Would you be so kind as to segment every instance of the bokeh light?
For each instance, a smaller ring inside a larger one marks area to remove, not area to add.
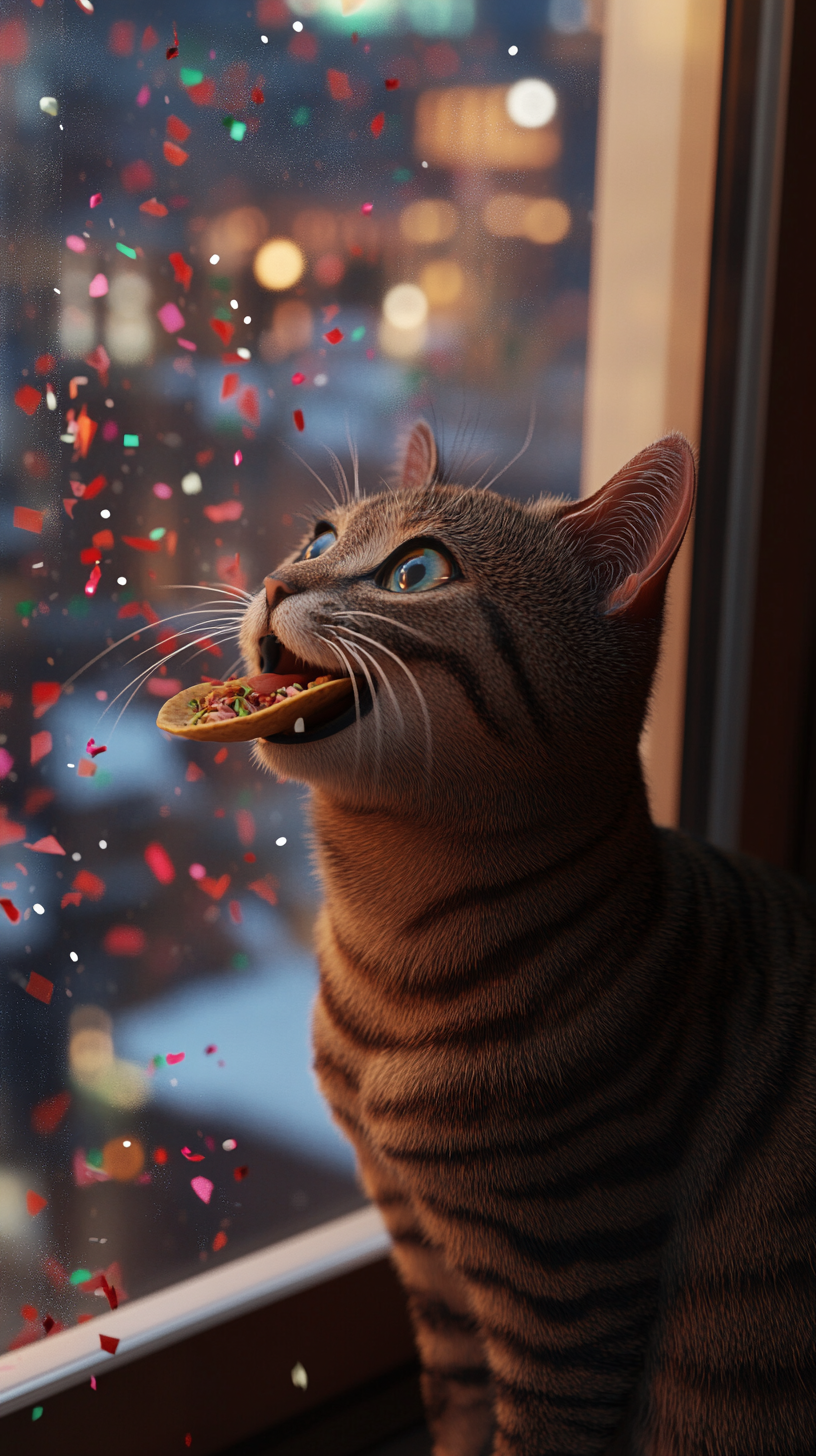
[[[458,212],[450,202],[444,200],[422,199],[407,205],[400,214],[399,224],[401,234],[407,241],[418,244],[432,244],[446,241],[452,237],[458,226]]]
[[[424,292],[418,285],[410,283],[400,283],[391,288],[385,296],[383,302],[383,314],[386,321],[396,330],[412,330],[421,326],[426,321],[428,310],[428,300]]]
[[[536,129],[547,125],[555,115],[557,108],[557,99],[555,91],[550,84],[539,78],[525,78],[515,83],[508,91],[506,97],[507,114],[516,125],[526,129]]]
[[[283,291],[293,286],[300,280],[306,265],[304,254],[292,239],[279,237],[269,240],[260,247],[255,256],[253,266],[255,278],[261,286],[271,291]]]
[[[430,308],[446,308],[456,303],[463,293],[465,279],[460,265],[453,259],[437,259],[425,265],[420,276],[421,289]]]

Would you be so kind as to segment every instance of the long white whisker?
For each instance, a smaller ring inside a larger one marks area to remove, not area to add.
[[[353,690],[355,705],[356,724],[359,728],[361,716],[358,690],[354,673],[348,659],[337,643],[330,641],[318,633],[314,633],[317,637],[332,649],[341,659],[349,674]],[[355,770],[359,769],[362,741],[359,732],[356,737]]]
[[[359,473],[359,456],[356,445],[352,439],[348,419],[345,420],[345,432],[353,467],[354,485],[354,496],[355,500],[360,500]]]
[[[371,675],[361,657],[360,650],[344,642],[349,652],[358,664],[366,679],[371,695],[375,718],[376,744],[376,763],[378,775],[382,766],[382,731],[381,708]]]
[[[123,712],[146,679],[157,672],[160,667],[182,652],[199,645],[203,639],[198,639],[192,642],[187,643],[169,653],[157,663],[151,663],[147,668],[143,670],[120,691],[105,708],[97,721],[100,722],[121,697],[135,684],[134,691],[122,710]],[[209,642],[215,642],[221,640],[228,640],[236,635],[232,630],[219,633],[214,633],[209,636]],[[123,714],[120,713],[113,727],[117,726]],[[206,652],[209,648],[205,646],[201,652]]]
[[[331,460],[336,479],[342,495],[344,502],[350,503],[351,499],[351,493],[347,477],[344,469],[339,459],[334,451],[327,446],[323,446]]]
[[[531,405],[529,426],[526,438],[521,448],[517,453],[483,488],[485,490],[491,488],[494,483],[515,464],[518,459],[525,453],[531,442],[534,430],[536,414],[535,400],[533,400]]]
[[[82,674],[113,650],[145,632],[151,627],[156,628],[183,617],[197,615],[202,612],[216,607],[223,611],[221,603],[206,604],[202,607],[170,615],[157,621],[138,628],[124,637],[111,644],[93,658],[87,662],[62,684],[63,691],[75,681]],[[243,607],[240,611],[240,616],[244,617]]]
[[[190,590],[213,591],[227,597],[231,597],[237,601],[245,601],[250,602],[254,599],[252,594],[236,587],[226,587],[213,584],[185,584],[168,584],[162,590]]]
[[[397,619],[381,614],[360,610],[343,610],[332,613],[335,618],[347,616],[362,616],[384,621],[413,635],[427,644],[433,646],[433,642],[415,629],[408,626]]]
[[[328,486],[299,453],[290,445],[286,441],[280,440],[280,441],[310,473],[327,493],[332,501],[336,509],[340,509],[340,503]]]
[[[379,674],[384,685],[391,699],[400,724],[400,731],[404,734],[405,729],[404,718],[398,701],[384,668],[370,652],[363,648],[357,647],[354,653],[360,653],[372,663]],[[351,650],[351,645],[347,644]]]
[[[193,630],[197,632],[202,632],[208,629],[226,628],[226,624],[223,619],[216,618],[197,624]],[[155,651],[159,644],[154,643],[128,659],[124,666],[128,666],[146,654]],[[238,636],[238,630],[233,631],[230,625],[230,635]],[[181,629],[178,634],[186,633],[188,629]],[[195,645],[188,642],[188,646]],[[204,640],[198,637],[197,641]]]
[[[365,635],[355,631],[340,624],[339,630],[366,642],[384,652],[394,660],[407,675],[417,695],[424,718],[426,739],[426,764],[429,774],[432,766],[432,728],[425,698],[413,674],[401,658],[382,643]]]

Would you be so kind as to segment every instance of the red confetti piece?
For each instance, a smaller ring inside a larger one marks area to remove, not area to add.
[[[140,211],[154,217],[166,217],[168,214],[168,208],[154,197],[142,203],[139,208]]]
[[[108,550],[113,548],[114,544],[114,540],[113,533],[108,529],[103,529],[92,536],[93,545],[100,550]]]
[[[228,756],[228,750],[226,747],[222,747],[216,754],[214,758],[215,764],[220,764],[226,760]]]
[[[146,688],[151,695],[165,699],[173,696],[182,689],[182,684],[180,680],[172,678],[163,678],[159,676],[151,678],[147,681]]]
[[[31,699],[34,719],[39,719],[52,706],[56,703],[60,696],[61,688],[59,683],[48,681],[34,681],[31,687]]]
[[[91,572],[88,580],[85,584],[84,591],[87,596],[93,596],[101,578],[101,569],[99,565],[96,565]]]
[[[298,386],[304,383],[306,379],[306,375],[298,371],[292,375],[291,379],[292,385]]]
[[[372,120],[370,124],[370,129],[374,137],[378,138],[381,134],[384,128],[385,122],[385,116],[384,112],[379,112]]]
[[[277,905],[277,895],[276,893],[277,883],[271,875],[268,875],[263,878],[255,881],[249,884],[248,888],[255,893],[261,898],[271,905]]]
[[[76,499],[69,499],[63,498],[63,505],[70,519],[73,520],[73,515],[74,509],[77,503]]]
[[[238,412],[250,425],[257,426],[260,422],[260,408],[257,388],[248,385],[242,391],[238,401]]]
[[[77,419],[77,431],[75,439],[76,450],[82,458],[86,458],[99,425],[88,416],[86,407],[84,404]],[[86,488],[85,496],[88,493]]]
[[[235,814],[237,832],[241,845],[248,846],[253,843],[256,829],[254,817],[251,811],[247,809],[238,809]]]
[[[110,366],[111,361],[104,346],[100,344],[85,357],[85,362],[99,373],[99,382],[103,387],[107,385]]]
[[[95,740],[91,737],[86,745],[86,752],[93,758],[107,751],[107,747],[103,745],[96,745]]]
[[[209,1044],[205,1049],[205,1054],[210,1055],[214,1054],[218,1049],[216,1044]]]
[[[21,1307],[20,1314],[27,1321],[32,1322],[37,1319],[37,1311],[35,1307],[26,1304]]]
[[[27,993],[44,1004],[50,1004],[54,987],[53,982],[35,972],[31,972],[26,989]]]
[[[52,736],[49,731],[43,730],[31,736],[30,743],[30,762],[32,766],[39,762],[52,751],[53,745]]]
[[[56,1325],[56,1321],[47,1313],[42,1322],[43,1327],[47,1336],[51,1334]]]
[[[339,328],[335,328],[324,335],[325,340],[331,344],[334,345],[338,344],[344,337],[343,333]]]
[[[30,508],[19,506],[14,508],[13,517],[13,526],[39,535],[42,531],[44,512]]]
[[[167,1164],[169,1156],[167,1150],[163,1147],[157,1147],[153,1153],[153,1160],[155,1164],[162,1166]]]
[[[204,1161],[204,1155],[192,1152],[188,1147],[185,1147],[180,1150],[187,1161]]]
[[[229,372],[223,376],[220,398],[222,401],[231,397],[237,393],[240,382],[240,375],[235,372]]]
[[[136,927],[125,925],[118,925],[110,927],[103,940],[103,948],[107,954],[114,956],[129,957],[134,957],[142,954],[146,946],[146,937],[144,931]]]
[[[184,258],[180,252],[175,252],[168,255],[168,259],[174,271],[174,279],[183,286],[186,291],[188,289],[193,275],[193,268]]]
[[[163,153],[166,160],[173,166],[179,167],[185,164],[190,154],[174,143],[169,141],[165,140],[163,144]]]
[[[303,432],[305,428],[305,424],[303,411],[300,409],[296,409],[293,413],[293,420],[296,427],[299,432]]]
[[[121,177],[122,184],[127,192],[132,193],[147,189],[154,184],[155,180],[153,170],[149,163],[143,159],[136,159],[122,168]]]
[[[117,1309],[119,1304],[118,1294],[115,1287],[109,1284],[104,1274],[100,1275],[100,1285],[108,1301],[109,1306],[111,1310]]]
[[[211,78],[205,78],[200,82],[193,86],[186,88],[188,96],[195,104],[203,106],[213,104],[216,97],[216,84]]]
[[[265,98],[263,90],[259,87],[254,87],[251,93],[251,99],[254,104],[259,105],[264,104]]]
[[[219,879],[215,879],[209,876],[204,877],[198,881],[200,888],[211,898],[216,901],[220,900],[228,888],[232,878],[227,874],[223,874]]]
[[[92,479],[90,483],[86,485],[82,493],[81,498],[86,501],[96,497],[107,485],[107,477],[101,474]]]
[[[333,100],[351,100],[353,95],[347,73],[332,69],[328,69],[326,75],[328,89]]]
[[[187,768],[185,778],[187,782],[196,782],[205,777],[204,772],[193,762],[189,762]]]
[[[89,200],[89,205],[92,210],[101,204],[103,200],[103,196],[100,192],[92,195]]]
[[[89,547],[82,550],[80,554],[80,560],[83,565],[95,564],[101,562],[101,552],[99,548],[95,547]]]
[[[37,410],[42,398],[42,393],[29,384],[25,384],[18,388],[14,395],[14,403],[30,417]]]
[[[137,550],[147,552],[157,552],[160,548],[160,541],[153,541],[148,538],[124,536],[121,539],[123,543]]]
[[[76,891],[68,891],[61,897],[60,908],[63,909],[70,905],[78,906],[81,902],[83,897],[81,893]]]
[[[66,1114],[71,1103],[71,1094],[67,1091],[63,1091],[48,1099],[43,1100],[32,1109],[31,1116],[31,1125],[34,1131],[42,1136],[53,1133]]]
[[[215,318],[211,318],[209,321],[211,327],[221,340],[225,346],[229,344],[232,338],[234,331],[234,326],[227,321]]]
[[[215,523],[237,520],[241,518],[244,509],[242,503],[238,500],[233,499],[222,503],[209,505],[203,508],[203,512],[207,518]]]
[[[191,128],[179,118],[172,114],[167,118],[166,125],[166,130],[170,137],[176,142],[184,142],[189,136],[191,132]]]
[[[144,851],[144,860],[156,879],[163,885],[168,885],[174,881],[176,872],[172,860],[163,845],[156,841],[147,845]]]
[[[168,47],[166,51],[166,59],[171,59],[179,55],[178,35],[176,26],[174,22],[173,27],[173,42],[172,46]]]
[[[229,903],[229,914],[233,923],[238,925],[242,923],[242,916],[240,903],[236,900],[231,900]]]
[[[55,790],[39,786],[29,790],[26,795],[24,806],[24,814],[36,814],[55,798]]]
[[[399,88],[400,83],[398,78],[385,78],[385,82],[384,82],[386,90],[394,90]]]
[[[72,883],[72,889],[80,892],[95,902],[101,900],[106,890],[106,885],[103,879],[87,869],[78,871]]]
[[[55,356],[49,353],[46,353],[37,357],[34,367],[37,374],[49,374],[53,371],[57,362]]]
[[[217,1252],[227,1244],[228,1240],[226,1233],[221,1229],[216,1235],[213,1241],[212,1246],[213,1251]]]
[[[171,1053],[166,1055],[166,1061],[168,1065],[175,1065],[181,1062],[185,1059],[186,1053],[181,1052],[179,1053]]]
[[[8,918],[12,924],[18,923],[21,917],[20,911],[16,907],[10,899],[3,896],[0,900],[0,905]]]
[[[100,1346],[103,1351],[111,1354],[115,1354],[120,1342],[120,1338],[111,1337],[103,1334],[99,1334]]]
[[[249,1169],[247,1165],[243,1165],[235,1168],[234,1167],[233,1174],[235,1181],[243,1181],[249,1174]]]
[[[159,38],[157,33],[151,25],[148,25],[143,33],[141,44],[142,50],[147,50],[153,48],[158,42]]]
[[[30,850],[42,853],[57,855],[65,855],[66,852],[53,835],[48,835],[32,843],[25,842],[24,847]]]

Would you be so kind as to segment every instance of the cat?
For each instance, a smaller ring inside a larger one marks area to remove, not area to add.
[[[309,786],[316,862],[325,896],[316,934],[321,980],[314,1016],[315,1069],[335,1119],[355,1147],[362,1184],[383,1213],[415,1328],[435,1456],[812,1456],[816,1449],[816,1192],[814,1185],[816,895],[786,874],[651,824],[638,749],[658,653],[666,580],[692,511],[696,467],[686,439],[671,434],[641,452],[592,498],[522,503],[444,481],[431,429],[420,421],[409,435],[398,488],[337,501],[248,607],[241,632],[247,671],[290,669],[298,661],[353,675],[356,706],[313,730],[256,744],[257,764]]]

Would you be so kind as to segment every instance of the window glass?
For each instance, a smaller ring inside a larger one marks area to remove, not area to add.
[[[309,1071],[308,1018],[317,978],[311,940],[318,890],[311,872],[303,792],[257,773],[248,747],[172,742],[154,727],[161,702],[187,684],[234,670],[243,597],[298,543],[333,477],[329,449],[373,491],[392,468],[398,432],[421,413],[433,421],[453,478],[488,481],[519,453],[536,407],[534,446],[496,485],[516,495],[578,493],[600,46],[599,6],[585,0],[257,0],[256,6],[179,0],[171,11],[118,3],[9,0],[0,19],[0,95],[5,143],[2,188],[2,410],[0,785],[0,1244],[4,1269],[2,1347],[42,1338],[99,1310],[108,1285],[130,1299],[362,1205],[348,1148],[325,1114]]]

